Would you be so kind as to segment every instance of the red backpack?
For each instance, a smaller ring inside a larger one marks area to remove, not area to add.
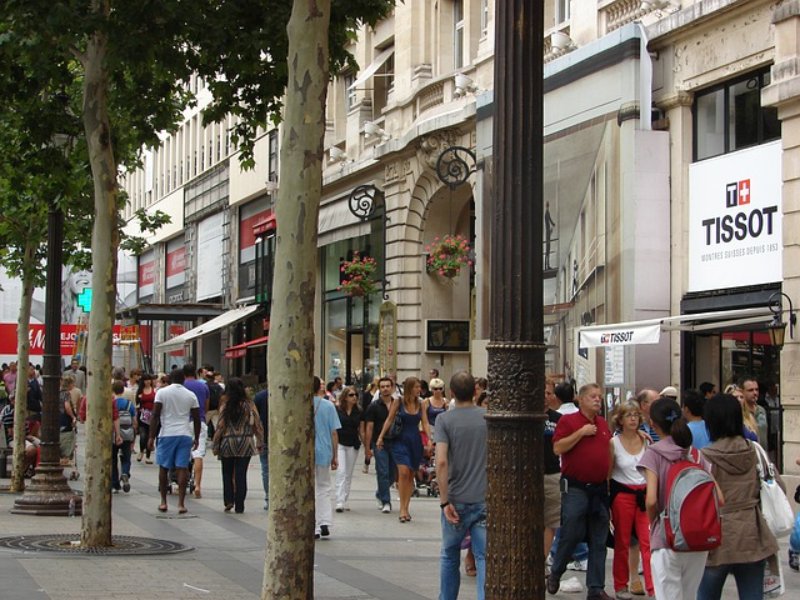
[[[662,516],[668,547],[677,552],[692,552],[712,550],[720,546],[722,541],[722,533],[719,506],[715,481],[699,464],[699,452],[692,447],[690,453],[693,460],[690,460],[688,455],[671,466],[667,474],[666,489],[666,504]]]

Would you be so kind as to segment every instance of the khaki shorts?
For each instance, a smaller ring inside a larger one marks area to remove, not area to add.
[[[75,441],[75,434],[74,429],[66,432],[60,432],[60,436],[59,440],[60,444],[60,458],[73,460]]]
[[[545,498],[544,507],[544,526],[554,529],[560,527],[561,515],[561,498],[560,485],[561,473],[549,474],[544,475],[544,494]]]

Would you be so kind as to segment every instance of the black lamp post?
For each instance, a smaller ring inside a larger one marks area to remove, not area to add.
[[[43,396],[40,438],[41,457],[34,476],[22,496],[15,501],[12,513],[51,516],[81,515],[82,500],[70,487],[63,473],[63,468],[60,463],[60,444],[59,407],[61,372],[60,338],[61,316],[61,275],[63,256],[64,215],[55,202],[50,202],[48,216],[48,244],[46,276],[45,333],[45,352],[43,360]],[[59,135],[54,137],[54,146],[67,149],[70,137]]]
[[[543,535],[543,424],[546,417],[544,403],[546,345],[543,339],[542,234],[543,202],[543,2],[539,0],[508,0],[497,3],[496,15],[493,136],[494,186],[491,250],[491,299],[490,342],[487,347],[489,380],[487,528],[486,577],[486,598],[492,600],[545,599]]]
[[[782,298],[786,298],[789,305],[789,327],[790,339],[794,338],[794,329],[797,319],[791,299],[788,295],[782,292],[776,292],[769,297],[768,306],[773,315],[773,321],[767,326],[771,344],[779,349],[784,346],[786,324],[782,318]]]

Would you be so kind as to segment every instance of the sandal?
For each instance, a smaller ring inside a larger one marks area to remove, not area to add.
[[[166,504],[162,504],[158,506],[158,511],[160,512],[165,513],[168,511],[168,507]]]
[[[188,509],[184,507],[180,507],[178,510],[178,514],[186,514],[188,511]]]

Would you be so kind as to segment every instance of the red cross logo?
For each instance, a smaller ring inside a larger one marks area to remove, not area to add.
[[[739,182],[738,187],[739,205],[744,205],[750,203],[750,179],[746,179]]]

